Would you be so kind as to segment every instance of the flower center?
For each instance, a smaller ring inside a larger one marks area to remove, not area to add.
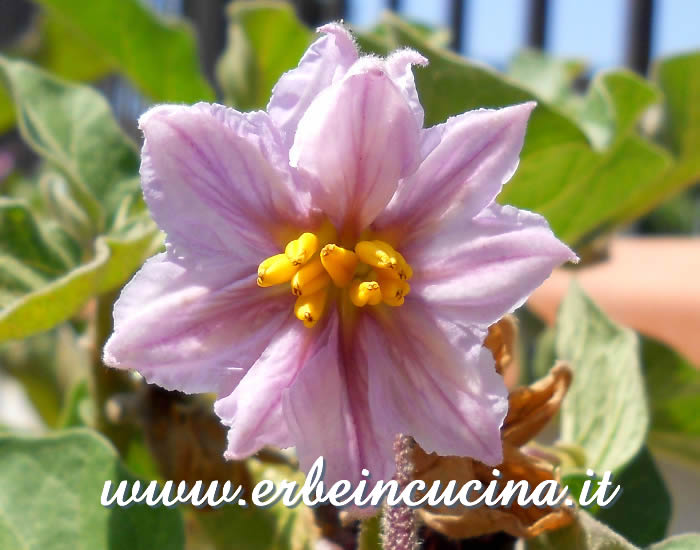
[[[386,242],[379,240],[368,240],[357,242],[353,251],[332,243],[323,244],[316,233],[304,233],[287,244],[283,253],[272,256],[259,263],[257,284],[263,288],[290,282],[292,292],[297,298],[294,308],[296,317],[310,328],[322,317],[333,289],[343,289],[352,304],[358,307],[375,306],[383,303],[393,307],[401,306],[410,290],[407,280],[413,276],[412,269],[401,254]]]

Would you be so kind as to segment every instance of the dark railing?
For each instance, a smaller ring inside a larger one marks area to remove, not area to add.
[[[198,31],[202,53],[202,60],[207,74],[211,77],[216,59],[224,46],[225,38],[225,28],[224,7],[228,0],[184,0],[185,13],[193,22]],[[621,30],[626,35],[625,62],[631,69],[643,74],[648,70],[652,37],[655,0],[617,0],[626,2],[626,28]],[[521,0],[527,3],[527,14],[523,22],[525,26],[525,46],[547,51],[550,8],[558,0]],[[325,21],[347,17],[349,4],[363,0],[289,0],[294,4],[298,14],[307,24],[314,26]],[[449,0],[449,20],[448,25],[451,31],[450,47],[456,51],[461,51],[469,31],[469,26],[476,23],[470,16],[470,0]],[[386,0],[385,7],[400,14],[403,10],[402,0]]]

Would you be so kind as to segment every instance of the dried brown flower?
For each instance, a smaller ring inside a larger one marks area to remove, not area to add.
[[[568,365],[561,363],[554,366],[548,376],[527,387],[519,388],[511,392],[509,398],[509,411],[502,430],[504,462],[496,467],[501,472],[500,483],[504,484],[511,480],[527,480],[531,489],[547,480],[558,480],[554,466],[549,462],[521,448],[537,435],[558,410],[572,380],[572,371]],[[557,529],[567,525],[573,520],[574,510],[565,506],[557,508],[520,507],[515,501],[510,507],[491,508],[484,506],[467,508],[459,505],[451,507],[428,507],[417,510],[420,519],[432,529],[453,538],[470,538],[502,531],[517,537],[533,537],[545,531]],[[460,485],[475,479],[481,481],[485,486],[493,480],[492,468],[470,458],[446,456],[425,453],[420,447],[414,446],[415,479],[422,479],[429,487],[436,479],[444,483],[454,479]],[[500,351],[500,357],[506,356],[508,352]]]

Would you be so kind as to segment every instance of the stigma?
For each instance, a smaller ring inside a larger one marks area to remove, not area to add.
[[[285,246],[284,253],[277,254],[263,260],[258,267],[257,284],[261,287],[267,287],[288,284],[293,295],[297,296],[293,313],[306,327],[311,328],[323,317],[332,294],[346,293],[350,303],[359,308],[383,304],[394,307],[402,306],[406,296],[411,290],[407,281],[413,276],[413,270],[404,257],[389,244],[380,240],[364,240],[356,243],[354,249],[348,249],[331,242],[325,242],[317,233],[305,232]]]

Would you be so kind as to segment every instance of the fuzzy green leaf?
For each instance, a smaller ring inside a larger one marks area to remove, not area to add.
[[[122,465],[114,448],[102,437],[86,430],[73,430],[39,438],[30,438],[6,435],[0,437],[0,548],[24,550],[73,550],[78,547],[93,550],[151,550],[157,548],[176,550],[184,548],[184,526],[179,510],[161,507],[151,508],[142,503],[126,508],[105,508],[99,502],[105,480],[112,480],[113,486],[123,479],[131,481],[135,479]]]
[[[599,473],[609,470],[617,471],[630,461],[641,449],[646,437],[649,419],[640,362],[637,335],[632,331],[614,324],[583,292],[574,282],[563,302],[557,318],[555,342],[557,357],[570,362],[574,370],[573,382],[563,403],[561,421],[561,438],[564,443],[576,443],[586,451],[586,466]]]
[[[136,147],[125,135],[114,118],[107,102],[100,94],[90,87],[71,84],[61,81],[32,65],[21,61],[12,61],[0,56],[0,74],[7,82],[16,106],[19,129],[25,141],[36,153],[54,166],[66,176],[77,201],[88,214],[98,232],[104,230],[111,209],[115,207],[114,188],[120,181],[133,177],[138,171],[139,161]]]

